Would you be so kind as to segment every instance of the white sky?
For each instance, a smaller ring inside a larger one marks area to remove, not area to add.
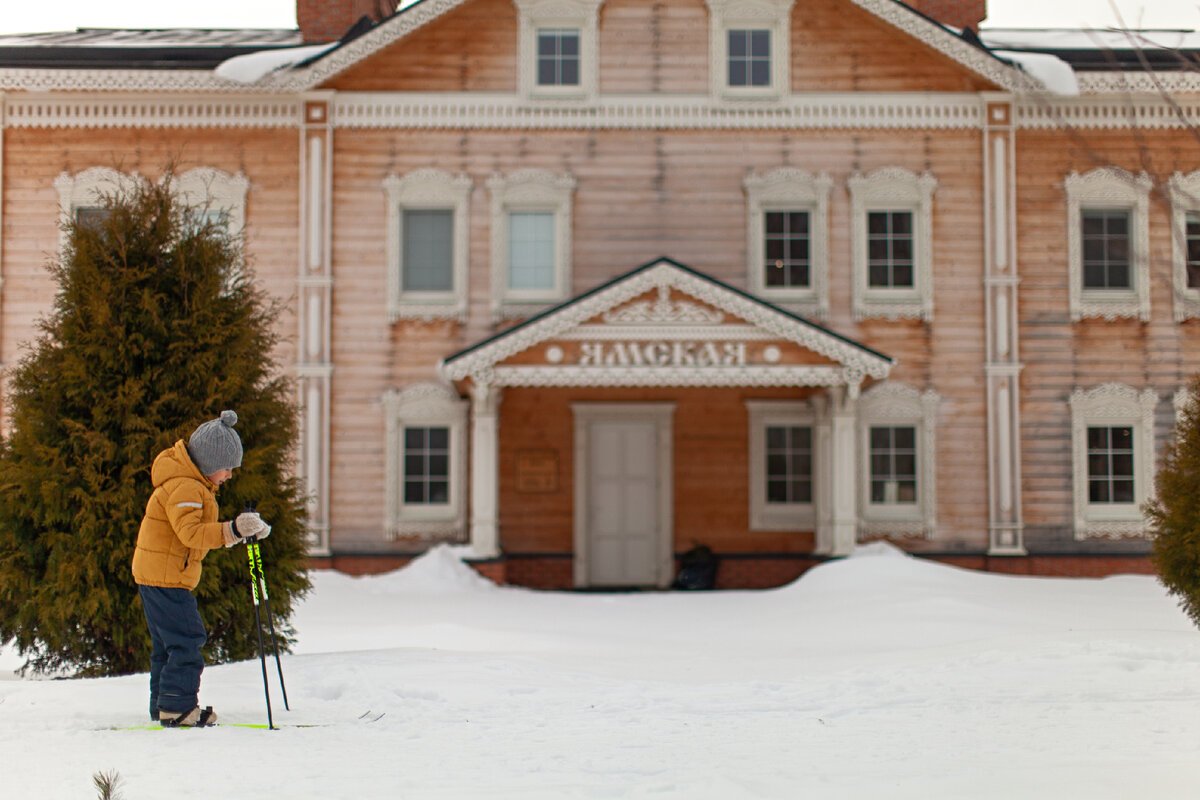
[[[166,2],[159,0],[4,0],[4,10],[0,12],[0,33],[15,33],[72,30],[78,27],[145,28],[196,27],[204,28],[295,28],[295,0],[205,0],[201,2]],[[1111,5],[1116,4],[1127,26],[1200,29],[1200,0],[1036,0],[989,0],[987,27],[1078,27],[1086,25],[1103,27],[1117,24]]]

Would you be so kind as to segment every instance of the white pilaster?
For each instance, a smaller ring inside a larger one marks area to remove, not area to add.
[[[300,132],[299,180],[300,214],[297,321],[299,403],[301,411],[301,452],[298,460],[307,503],[309,553],[317,555],[330,553],[330,506],[331,377],[332,373],[331,332],[332,246],[331,242],[332,128],[329,121],[331,93],[323,92],[305,96]]]
[[[498,535],[498,447],[499,410],[501,388],[485,383],[476,382],[472,384],[471,433],[471,482],[470,541],[477,558],[494,558],[500,554]]]
[[[984,96],[985,118],[983,146],[985,258],[985,314],[987,357],[985,368],[987,416],[989,510],[989,555],[1022,555],[1026,552],[1023,546],[1020,488],[1020,421],[1017,296],[1019,282],[1016,263],[1014,123],[1011,96]]]
[[[858,522],[857,498],[858,466],[858,449],[855,439],[857,415],[857,386],[832,388],[829,392],[830,467],[832,504],[831,515],[824,543],[829,549],[826,554],[834,556],[846,556],[853,552],[856,542]],[[818,552],[822,552],[819,541]]]

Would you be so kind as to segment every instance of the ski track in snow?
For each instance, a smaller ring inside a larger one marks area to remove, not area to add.
[[[322,571],[295,616],[296,652],[282,660],[292,711],[284,711],[274,666],[268,658],[275,721],[333,725],[285,729],[106,730],[145,724],[146,675],[94,680],[0,680],[0,798],[94,798],[91,776],[102,769],[119,771],[125,800],[153,797],[422,798],[1148,798],[1194,796],[1200,785],[1200,636],[1153,578],[1130,575],[1101,580],[1038,579],[982,574],[910,558],[887,546],[870,546],[851,558],[818,567],[788,587],[758,592],[594,594],[552,593],[493,586],[461,563],[452,548],[437,548],[402,571],[360,579]],[[255,660],[207,668],[200,697],[228,722],[266,722],[260,664]],[[8,648],[0,656],[6,674],[22,660]],[[367,709],[385,715],[373,723],[357,719]]]

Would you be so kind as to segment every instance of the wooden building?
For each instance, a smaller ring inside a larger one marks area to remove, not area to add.
[[[304,424],[297,459],[308,492],[313,559],[355,573],[393,568],[437,542],[471,543],[479,570],[499,579],[540,588],[669,586],[680,554],[704,544],[720,555],[719,586],[776,586],[864,541],[886,538],[912,552],[1006,573],[1095,575],[1148,569],[1149,538],[1139,505],[1152,494],[1155,462],[1200,359],[1200,78],[1185,66],[1197,43],[1187,33],[1141,33],[1111,40],[1052,32],[977,31],[984,0],[423,0],[395,13],[363,0],[298,0],[299,31],[92,31],[0,37],[0,364],[14,365],[55,291],[45,265],[61,245],[61,222],[125,179],[156,180],[173,159],[181,192],[228,211],[268,292],[288,301],[278,364],[294,376]]]

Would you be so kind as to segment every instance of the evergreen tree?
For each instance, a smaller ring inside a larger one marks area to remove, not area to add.
[[[1178,598],[1181,606],[1196,625],[1200,627],[1200,377],[1194,379],[1189,388],[1189,401],[1177,426],[1175,438],[1167,445],[1161,458],[1156,480],[1156,497],[1145,507],[1154,531],[1153,560],[1161,581],[1172,595]]]
[[[274,531],[261,549],[280,645],[286,646],[292,605],[307,589],[302,498],[289,466],[298,428],[292,388],[271,363],[280,306],[252,282],[243,258],[240,234],[227,234],[223,221],[174,197],[170,173],[160,183],[123,185],[101,200],[104,211],[67,222],[68,245],[50,268],[59,287],[51,313],[40,322],[40,336],[10,376],[9,433],[0,440],[0,641],[14,640],[29,672],[69,670],[86,677],[147,670],[151,645],[130,569],[138,528],[151,492],[150,467],[156,455],[226,408],[236,409],[245,453],[243,464],[220,490],[221,519],[230,519],[252,498]],[[245,548],[209,553],[196,594],[210,634],[205,656],[212,662],[250,658],[258,651]]]

